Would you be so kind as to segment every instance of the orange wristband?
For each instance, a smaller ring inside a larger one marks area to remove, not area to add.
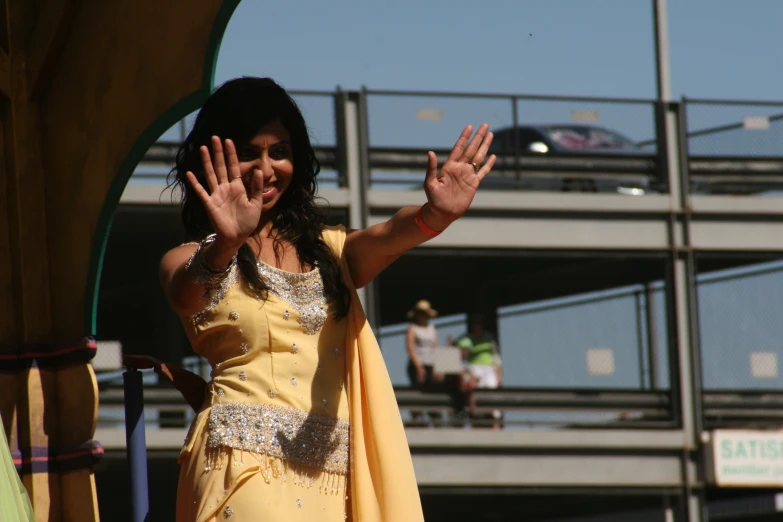
[[[415,216],[415,221],[419,228],[423,233],[431,238],[438,236],[442,232],[436,231],[427,226],[423,219],[422,213],[424,206],[423,204],[418,210]]]

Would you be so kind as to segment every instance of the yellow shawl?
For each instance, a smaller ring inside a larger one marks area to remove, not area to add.
[[[349,499],[352,511],[352,519],[356,522],[423,522],[423,515],[409,447],[390,378],[377,341],[369,325],[342,253],[346,233],[341,227],[336,230],[330,226],[323,235],[339,231],[340,236],[333,244],[341,264],[343,279],[352,296],[348,315],[346,357],[347,389],[351,422]]]

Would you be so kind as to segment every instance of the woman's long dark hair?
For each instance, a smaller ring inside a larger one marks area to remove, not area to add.
[[[293,156],[294,173],[290,184],[276,204],[273,224],[276,246],[281,241],[288,241],[296,249],[300,262],[319,268],[324,285],[326,299],[334,306],[336,319],[343,318],[347,314],[350,298],[347,288],[343,281],[337,260],[321,236],[325,218],[315,203],[316,179],[320,166],[312,147],[304,119],[297,105],[282,87],[269,78],[243,77],[226,82],[207,99],[199,113],[191,131],[180,147],[176,155],[175,165],[170,174],[171,184],[182,191],[182,220],[189,240],[199,241],[214,232],[205,207],[185,177],[187,171],[193,172],[203,187],[208,189],[199,151],[203,144],[211,149],[211,136],[233,140],[238,149],[246,145],[269,123],[278,119],[290,134]],[[255,255],[249,244],[244,244],[238,251],[238,266],[244,278],[254,290],[266,298],[268,287],[258,274]]]

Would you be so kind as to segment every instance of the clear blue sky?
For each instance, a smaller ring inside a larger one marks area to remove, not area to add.
[[[433,90],[633,97],[656,96],[651,0],[580,0],[467,2],[463,0],[441,1],[352,2],[347,0],[282,2],[243,0],[228,27],[218,61],[217,82],[245,74],[272,76],[290,89],[360,88]],[[668,0],[673,96],[783,100],[783,30],[783,3],[779,0],[728,1],[702,0]]]

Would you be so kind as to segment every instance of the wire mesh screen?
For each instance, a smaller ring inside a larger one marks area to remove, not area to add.
[[[513,125],[513,106],[511,98],[478,95],[472,96],[468,95],[455,97],[442,94],[375,94],[371,92],[367,96],[367,105],[370,145],[374,147],[413,148],[451,148],[465,125],[471,124],[475,127],[485,122],[493,129]]]
[[[783,387],[783,376],[780,371],[783,354],[783,320],[780,315],[783,308],[783,262],[777,261],[771,263],[757,264],[750,267],[725,270],[698,276],[698,297],[703,383],[704,390],[750,390],[754,389],[779,390]]]
[[[528,305],[503,308],[499,310],[499,342],[504,363],[504,385],[522,387],[579,388],[669,389],[665,292],[658,282],[649,289],[639,286]],[[647,329],[648,317],[653,325],[653,336]],[[653,313],[646,313],[648,305]]]
[[[334,94],[329,93],[297,92],[293,91],[292,96],[299,107],[307,123],[312,145],[318,150],[322,148],[333,148],[337,146],[335,102]],[[318,178],[319,188],[333,188],[345,185],[345,173],[340,173],[334,165],[327,165],[322,163]]]
[[[687,133],[689,154],[695,156],[777,157],[783,156],[783,104],[767,104],[732,102],[688,101],[686,105],[687,111]]]
[[[423,182],[427,150],[450,150],[464,126],[471,123],[475,128],[485,122],[494,130],[513,125],[513,104],[511,98],[488,96],[448,96],[444,94],[375,94],[371,92],[367,96],[368,129],[370,146],[389,149],[421,149],[417,158],[421,160],[421,165],[402,165],[398,168],[376,167],[371,169],[371,181],[374,188],[409,188],[420,187]]]
[[[335,103],[334,95],[330,93],[322,93],[302,92],[292,91],[292,97],[299,107],[307,123],[312,143],[315,146],[336,146]]]
[[[783,188],[783,104],[719,101],[688,101],[685,105],[687,122],[686,130],[689,159],[688,165],[692,192],[700,194],[733,194],[778,195]]]

